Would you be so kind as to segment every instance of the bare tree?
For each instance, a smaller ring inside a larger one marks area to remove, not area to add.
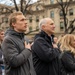
[[[9,10],[4,13],[4,11],[0,11],[0,14],[10,15],[8,14],[13,12],[13,10],[20,11],[25,15],[29,13],[31,16],[32,14],[31,8],[33,4],[32,3],[33,0],[9,0],[12,1],[13,5],[11,6],[7,6],[6,3],[7,5],[6,1],[2,7],[0,7],[0,9],[5,10],[3,9]],[[36,30],[31,30],[25,33],[25,35],[27,35],[33,32],[35,32],[39,30],[40,29],[34,29]],[[16,2],[19,1],[19,3]],[[0,0],[1,1],[3,0]],[[10,4],[9,3],[9,5],[10,5]],[[3,23],[4,23],[4,22],[3,21]]]
[[[70,0],[65,0],[65,3],[64,0],[57,0],[57,4],[58,3],[60,7],[60,11],[61,11],[63,15],[64,25],[65,29],[65,33],[72,33],[74,31],[75,27],[74,24],[75,20],[74,18],[70,24],[69,23],[69,19],[67,17],[68,9],[70,6],[74,1]]]
[[[20,11],[25,15],[28,10],[26,9],[32,4],[29,4],[33,1],[31,0],[19,0],[19,4],[18,5],[16,0],[10,0],[14,3],[15,9],[16,11]]]
[[[9,0],[11,1],[13,5],[12,6],[11,5],[9,9],[9,6],[5,5],[9,3],[5,2],[3,5],[4,5],[4,6],[0,8],[1,9],[6,9],[10,11],[12,14],[13,10],[13,9],[17,11],[21,11],[24,15],[28,12],[31,12],[27,9],[31,8],[32,4],[31,5],[32,1],[32,0]],[[2,12],[3,11],[0,12],[1,14]],[[1,2],[3,0],[0,1]],[[18,3],[16,2],[18,1]],[[10,5],[11,4],[9,4],[9,5]]]

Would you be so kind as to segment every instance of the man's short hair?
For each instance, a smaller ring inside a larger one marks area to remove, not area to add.
[[[9,19],[9,23],[10,27],[12,27],[13,29],[12,23],[16,23],[16,16],[21,15],[23,15],[23,13],[19,11],[17,12],[15,12],[10,15]]]
[[[45,19],[41,19],[39,23],[39,29],[41,30],[42,29],[42,25],[45,25],[46,24],[48,19],[51,19],[49,18],[43,18]]]

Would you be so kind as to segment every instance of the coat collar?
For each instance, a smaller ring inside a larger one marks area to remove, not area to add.
[[[22,39],[23,37],[24,39],[25,34],[23,33],[16,32],[14,29],[10,28],[5,32],[5,36],[8,35],[12,35],[17,36]]]
[[[35,36],[35,39],[40,36],[41,37],[43,38],[48,42],[52,44],[54,35],[48,36],[48,34],[43,31],[40,32],[40,33]]]

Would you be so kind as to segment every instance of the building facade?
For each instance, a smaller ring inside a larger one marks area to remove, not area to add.
[[[41,19],[47,17],[51,17],[53,19],[56,26],[55,32],[55,36],[56,34],[57,36],[61,34],[64,34],[65,30],[63,29],[65,28],[64,25],[64,21],[62,12],[59,10],[61,9],[59,4],[58,4],[57,0],[40,0],[34,4],[33,3],[33,7],[30,9],[33,10],[33,16],[32,14],[29,18],[29,21],[30,29],[35,29],[39,27],[39,24],[38,24],[40,20]],[[72,21],[73,20],[75,19],[75,0],[71,0],[73,1],[69,4],[67,11],[67,15],[68,23],[68,26]],[[63,0],[65,4],[65,2],[67,0]],[[59,2],[62,0],[58,0]],[[75,23],[74,24],[75,26]]]
[[[58,4],[57,0],[39,0],[35,3],[31,5],[33,6],[29,6],[31,7],[29,11],[31,11],[31,14],[27,14],[26,17],[27,15],[28,25],[28,30],[26,31],[36,31],[34,32],[33,32],[29,34],[28,35],[29,38],[33,38],[35,34],[39,32],[38,30],[37,32],[39,25],[39,23],[40,19],[48,17],[50,17],[54,20],[55,26],[56,24],[55,35],[57,36],[61,34],[64,34],[64,21],[62,12],[60,10],[60,5]],[[73,19],[75,19],[75,0],[72,0],[72,1],[69,6],[67,10],[67,13],[68,25],[72,22]],[[1,18],[5,17],[4,18],[2,21],[4,21],[1,25],[1,21],[0,20],[1,27],[5,28],[4,27],[4,25],[7,29],[8,28],[8,24],[6,26],[6,24],[2,24],[6,22],[6,23],[9,23],[7,21],[8,15],[12,12],[10,12],[6,15],[3,14],[3,16],[1,15],[3,17],[0,17]],[[58,0],[60,3],[61,1],[62,0]],[[63,0],[64,2],[67,0]],[[74,24],[75,26],[75,23]]]

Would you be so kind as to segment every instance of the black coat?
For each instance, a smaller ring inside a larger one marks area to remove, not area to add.
[[[19,33],[13,30],[14,29],[9,29],[6,33],[4,39],[2,43],[2,48],[4,56],[5,66],[5,71],[6,75],[36,75],[35,71],[34,70],[32,59],[32,54],[30,50],[25,48],[25,46],[24,41],[25,43],[24,37],[24,33]]]
[[[42,31],[43,32],[40,32],[37,36],[36,34],[34,42],[32,46],[33,54],[32,52],[33,57],[33,61],[34,65],[37,75],[60,75],[59,66],[59,61],[58,57],[60,52],[59,52],[58,48],[53,48],[52,44],[52,40],[51,39],[46,33]]]
[[[61,68],[62,75],[75,75],[75,61],[74,54],[72,52],[68,51],[64,51],[60,56],[60,57],[62,64],[62,70]]]

